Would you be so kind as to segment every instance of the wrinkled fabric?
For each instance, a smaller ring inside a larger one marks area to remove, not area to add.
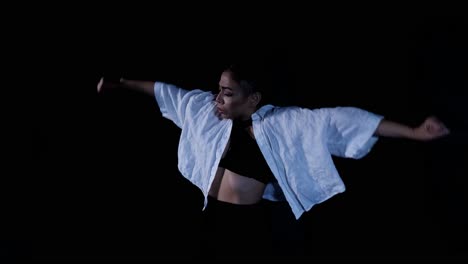
[[[316,204],[320,203],[345,190],[345,186],[332,160],[332,155],[341,157],[358,159],[364,157],[371,149],[378,139],[374,134],[383,116],[354,107],[340,107],[311,109],[294,106],[283,107],[264,105],[251,115],[254,135],[259,147],[278,183],[268,183],[262,198],[274,201],[286,200],[297,219]],[[208,192],[215,176],[218,165],[229,138],[232,127],[232,119],[219,119],[216,115],[215,94],[198,89],[190,90],[183,89],[171,84],[156,82],[154,88],[156,100],[162,115],[173,122],[182,129],[178,147],[178,168],[182,175],[195,185],[203,192],[205,199],[203,211],[208,203]]]

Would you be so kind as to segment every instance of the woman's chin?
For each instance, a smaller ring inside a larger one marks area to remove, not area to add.
[[[229,116],[222,112],[218,111],[216,111],[216,115],[220,120],[225,119],[229,119]]]

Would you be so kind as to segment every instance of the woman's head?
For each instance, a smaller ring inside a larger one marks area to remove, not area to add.
[[[266,87],[263,68],[252,64],[246,65],[242,64],[233,64],[224,70],[221,75],[219,82],[218,93],[216,96],[216,105],[218,114],[221,118],[238,119],[247,119],[260,107],[264,100],[264,91]]]

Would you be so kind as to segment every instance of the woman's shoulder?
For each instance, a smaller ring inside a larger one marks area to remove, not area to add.
[[[298,106],[272,106],[266,114],[265,112],[265,118],[266,116],[270,117],[287,116],[295,116],[300,115],[298,116],[307,115],[319,115],[324,110],[321,108],[310,108]]]
[[[284,123],[290,126],[302,126],[305,124],[311,124],[311,122],[316,125],[317,125],[324,121],[326,117],[325,109],[321,108],[310,108],[298,106],[273,106],[264,114],[263,119],[266,121],[272,122],[276,124],[280,123]]]

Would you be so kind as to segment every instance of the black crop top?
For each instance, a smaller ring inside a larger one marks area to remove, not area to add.
[[[224,158],[220,161],[219,166],[246,177],[252,178],[266,184],[269,182],[276,180],[267,164],[265,159],[256,141],[251,137],[246,128],[252,124],[252,119],[247,120],[234,120],[230,138],[231,139],[229,148]]]

